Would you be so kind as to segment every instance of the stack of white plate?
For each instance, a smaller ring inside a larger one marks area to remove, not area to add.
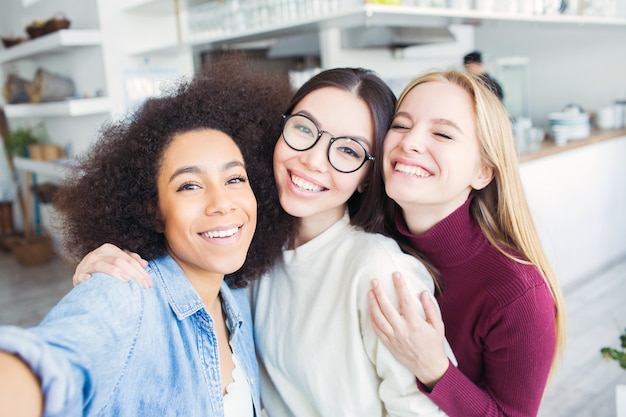
[[[571,112],[555,112],[548,115],[551,132],[557,145],[563,145],[569,140],[578,140],[587,138],[590,134],[590,127],[589,114],[587,113]]]

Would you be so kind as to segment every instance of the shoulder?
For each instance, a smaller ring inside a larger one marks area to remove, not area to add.
[[[368,290],[371,279],[377,278],[385,288],[393,289],[392,276],[393,272],[401,272],[410,287],[420,290],[427,289],[432,292],[433,288],[432,278],[423,264],[415,257],[402,251],[396,241],[383,235],[356,230],[351,242],[352,255],[350,265],[359,272],[360,279],[364,281]]]
[[[524,292],[528,289],[540,285],[544,282],[543,276],[540,270],[534,265],[527,262],[519,261],[511,257],[504,254],[490,244],[488,250],[484,252],[484,257],[482,261],[482,267],[488,273],[490,284],[503,289]]]
[[[382,250],[384,255],[389,256],[393,256],[397,253],[403,253],[395,240],[387,236],[377,233],[366,232],[355,227],[351,227],[346,235],[349,239],[348,243],[353,247],[374,254]]]
[[[499,307],[503,309],[520,308],[519,303],[538,307],[547,306],[551,309],[554,304],[550,289],[541,272],[535,265],[519,262],[504,255],[492,247],[489,261],[481,264],[484,271],[483,291],[489,293]]]
[[[103,273],[95,273],[89,279],[72,289],[48,314],[45,320],[53,320],[59,317],[86,315],[97,317],[100,321],[114,321],[125,317],[127,322],[131,322],[133,317],[139,314],[143,307],[144,301],[144,292],[135,282],[122,282],[111,276]]]

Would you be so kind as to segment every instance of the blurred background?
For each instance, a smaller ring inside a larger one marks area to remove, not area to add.
[[[264,68],[288,73],[295,88],[322,69],[340,66],[362,66],[376,71],[398,93],[414,77],[430,69],[462,68],[465,54],[479,50],[483,67],[501,85],[520,154],[522,179],[544,244],[565,291],[572,327],[566,362],[542,408],[542,416],[615,416],[614,385],[626,382],[625,373],[614,363],[604,363],[598,352],[600,346],[619,343],[618,336],[626,324],[626,312],[622,304],[626,294],[626,95],[626,0],[390,0],[384,1],[318,0],[3,0],[0,10],[0,79],[2,83],[0,130],[5,145],[0,151],[0,246],[5,257],[0,266],[0,324],[22,320],[6,311],[16,307],[16,294],[28,293],[28,277],[39,286],[54,282],[54,291],[33,294],[19,304],[39,305],[29,319],[33,321],[70,288],[70,269],[58,254],[62,231],[54,228],[53,190],[71,170],[73,159],[87,150],[105,121],[118,118],[180,77],[187,77],[219,51],[245,50]]]

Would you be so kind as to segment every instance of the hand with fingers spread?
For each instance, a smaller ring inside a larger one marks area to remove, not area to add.
[[[423,291],[420,296],[425,318],[421,313],[413,294],[409,292],[404,279],[400,273],[396,272],[393,277],[398,299],[399,311],[393,305],[377,279],[372,280],[372,289],[369,294],[370,316],[374,330],[377,335],[398,361],[411,370],[418,380],[430,390],[444,374],[450,364],[445,349],[445,336],[444,325],[440,313],[427,291]]]
[[[144,268],[148,265],[148,262],[135,253],[123,250],[112,244],[106,243],[89,253],[81,260],[76,269],[72,279],[74,286],[78,285],[88,279],[94,272],[103,272],[122,281],[127,282],[134,279],[138,284],[144,288],[148,288],[152,287],[152,281],[150,276]]]

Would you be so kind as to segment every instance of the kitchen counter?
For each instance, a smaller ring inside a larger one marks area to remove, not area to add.
[[[593,144],[612,139],[623,136],[626,136],[626,129],[616,129],[604,130],[592,127],[590,136],[585,139],[568,141],[565,145],[561,146],[556,145],[549,135],[542,143],[540,150],[528,153],[520,156],[520,162],[522,163],[552,155]]]
[[[588,139],[570,141],[565,146],[556,146],[550,137],[546,140],[539,151],[522,156],[519,169],[522,182],[535,222],[548,257],[562,286],[566,288],[574,285],[606,268],[613,263],[626,256],[626,149],[626,129],[601,130],[593,129]]]

